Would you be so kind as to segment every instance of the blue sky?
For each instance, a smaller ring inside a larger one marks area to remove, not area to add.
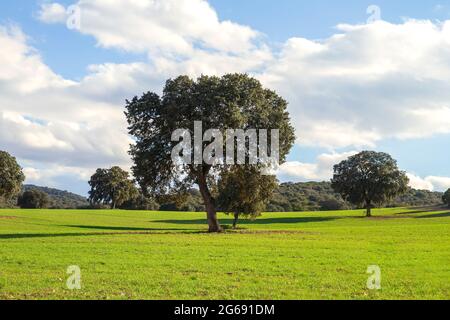
[[[82,11],[85,23],[79,31],[67,29],[59,11],[50,11],[50,1],[17,0],[0,2],[0,25],[9,30],[4,32],[3,41],[12,40],[25,45],[31,52],[21,53],[24,60],[33,54],[39,61],[29,62],[48,67],[41,79],[53,84],[40,85],[31,94],[7,89],[12,98],[0,104],[5,126],[9,124],[24,143],[18,146],[6,138],[0,138],[0,149],[11,150],[26,169],[31,183],[44,184],[85,194],[88,188],[86,181],[89,171],[98,166],[129,165],[123,148],[130,141],[116,136],[113,128],[124,127],[119,115],[124,100],[145,90],[159,90],[165,78],[184,71],[193,75],[209,70],[219,74],[224,70],[249,72],[276,89],[290,102],[299,140],[289,157],[292,167],[279,175],[282,180],[320,180],[328,178],[327,162],[320,158],[340,160],[344,156],[363,149],[372,149],[389,152],[398,160],[400,166],[414,177],[414,186],[438,190],[450,185],[450,150],[448,146],[450,133],[441,117],[430,118],[425,125],[412,116],[399,125],[407,111],[447,114],[450,102],[443,96],[425,105],[430,93],[445,85],[448,78],[435,70],[444,58],[426,59],[422,57],[411,58],[411,66],[430,64],[425,68],[406,74],[399,67],[409,68],[396,53],[382,60],[388,70],[375,83],[367,82],[379,71],[372,69],[361,75],[357,66],[348,66],[352,52],[372,50],[358,35],[365,33],[375,41],[392,41],[392,47],[404,38],[406,47],[416,39],[408,30],[419,30],[415,24],[404,25],[408,19],[426,20],[437,26],[450,18],[450,1],[333,1],[209,0],[210,7],[205,12],[214,21],[214,13],[218,15],[217,35],[204,32],[209,22],[201,22],[203,16],[189,11],[189,1],[199,6],[200,0],[184,0],[187,8],[174,10],[173,14],[200,20],[184,22],[186,31],[168,18],[159,20],[162,13],[150,10],[148,20],[157,20],[142,29],[142,39],[138,33],[128,33],[136,11],[123,0],[123,9],[101,8],[98,3]],[[343,30],[335,27],[340,24],[365,25],[369,16],[366,11],[373,3],[380,8],[381,19],[390,24]],[[122,141],[106,147],[101,156],[94,153],[101,149],[90,139],[104,120],[105,126],[112,123],[102,134],[107,144],[112,140]],[[216,66],[210,51],[193,50],[195,41],[200,41],[207,47],[223,54],[223,69]],[[321,70],[328,62],[334,66],[345,66],[345,73],[329,82],[320,75],[332,73],[332,68]],[[330,52],[301,60],[297,59],[315,44],[320,44]],[[339,125],[324,138],[324,128],[310,127],[311,122],[333,123],[334,118]],[[181,45],[166,44],[151,28],[161,28]],[[404,109],[395,116],[389,117],[389,107],[381,101],[398,101]],[[352,96],[352,90],[368,93],[370,101],[358,111],[360,98]],[[7,102],[22,99],[28,103],[41,98],[35,107],[17,108]],[[40,146],[20,129],[27,130],[32,127],[41,134],[36,139],[48,140]],[[439,40],[425,48],[423,52],[446,50],[445,41]],[[315,81],[297,80],[295,72],[283,74],[287,69],[310,75]],[[376,63],[385,53],[381,51],[376,55],[366,54],[366,64]],[[115,78],[102,91],[94,81]],[[76,130],[59,136],[53,130],[58,126]],[[33,81],[33,70],[23,69],[24,79]],[[374,112],[365,129],[361,124],[369,112]],[[127,48],[126,40],[140,44],[135,50]],[[231,31],[222,24],[229,19],[236,27]],[[323,117],[324,112],[343,109],[339,114]],[[57,9],[77,2],[60,0]],[[90,20],[96,10],[102,10],[98,21]],[[227,31],[233,36],[244,35],[235,41],[227,40]],[[12,28],[19,28],[25,39],[13,34]],[[329,40],[338,34],[346,34],[345,40]],[[193,48],[185,49],[185,44],[177,36],[181,31],[183,39]],[[87,105],[83,110],[75,103],[77,98]],[[78,134],[86,138],[81,142],[71,141]],[[113,83],[122,77],[128,81],[125,85]],[[351,72],[358,74],[358,80],[346,78]],[[66,105],[51,105],[55,101],[68,101]],[[417,44],[428,38],[421,34],[417,39]],[[428,75],[419,81],[411,81],[424,74]],[[421,26],[423,33],[434,31]],[[396,34],[396,40],[388,38],[390,33]],[[137,64],[147,71],[136,71]],[[42,149],[53,157],[41,155]],[[2,81],[0,68],[0,86],[7,86]],[[114,120],[103,119],[104,113]],[[103,21],[110,28],[105,32]],[[116,34],[122,37],[117,43]],[[299,50],[293,56],[287,54]]]

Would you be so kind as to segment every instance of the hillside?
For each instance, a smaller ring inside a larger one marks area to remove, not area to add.
[[[352,208],[352,205],[343,200],[341,196],[335,193],[332,188],[330,182],[309,182],[305,183],[282,183],[268,206],[267,211],[276,212],[308,211],[331,210],[342,210]],[[438,192],[433,192],[425,190],[416,190],[410,188],[406,194],[389,203],[386,207],[426,206],[438,205],[442,204],[442,193]]]
[[[76,194],[66,191],[59,190],[57,189],[32,185],[24,185],[22,189],[25,191],[32,189],[37,189],[49,195],[51,202],[51,208],[56,208],[65,209],[76,208],[86,206],[90,205],[89,204],[86,198]]]

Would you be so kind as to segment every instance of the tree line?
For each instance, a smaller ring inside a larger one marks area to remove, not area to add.
[[[287,108],[287,102],[274,91],[264,88],[259,81],[245,74],[230,74],[220,77],[202,76],[195,80],[185,76],[167,80],[162,95],[150,92],[126,101],[125,111],[129,133],[134,141],[129,152],[134,163],[131,174],[116,166],[108,169],[99,168],[90,179],[89,203],[93,206],[108,206],[112,209],[120,207],[151,208],[159,203],[180,205],[189,197],[194,198],[193,187],[197,186],[206,215],[210,232],[218,232],[222,230],[216,214],[219,210],[234,216],[235,226],[240,216],[258,217],[267,207],[279,187],[276,178],[262,173],[266,168],[264,163],[237,165],[232,165],[222,162],[190,162],[181,164],[172,162],[173,147],[179,142],[172,140],[172,133],[179,129],[192,128],[195,121],[201,120],[205,128],[216,129],[222,133],[231,128],[266,130],[279,130],[279,165],[283,164],[295,141],[295,134]],[[330,185],[334,193],[340,196],[324,200],[321,205],[330,207],[341,204],[364,208],[367,216],[371,216],[373,208],[383,206],[408,192],[408,179],[405,172],[399,169],[395,160],[387,153],[371,151],[363,151],[335,165]],[[25,178],[15,159],[4,151],[0,155],[0,196],[6,199],[20,192],[20,187]],[[19,205],[26,207],[32,202],[39,207],[45,206],[47,200],[36,190],[28,190],[19,197]],[[203,149],[216,153],[224,150],[212,150],[211,146],[215,141],[204,138]],[[443,195],[443,200],[450,205],[450,190]],[[249,150],[244,150],[246,162],[252,156]],[[267,152],[272,153],[270,145]]]

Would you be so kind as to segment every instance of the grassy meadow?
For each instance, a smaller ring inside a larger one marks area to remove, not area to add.
[[[204,213],[195,213],[120,211],[34,210],[0,210],[0,299],[450,299],[450,211],[444,209],[434,210],[397,208],[375,210],[373,218],[364,218],[363,210],[331,212],[279,213],[265,214],[256,221],[241,220],[240,229],[219,234],[207,234]],[[67,290],[67,267],[75,264],[81,268],[82,290]],[[369,276],[366,272],[369,265],[378,265],[382,271],[381,290],[368,290],[366,284]],[[231,224],[231,218],[221,216],[222,224]]]

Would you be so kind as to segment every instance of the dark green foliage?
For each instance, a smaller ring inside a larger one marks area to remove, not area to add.
[[[405,172],[398,170],[397,163],[389,154],[379,152],[367,151],[363,151],[334,166],[334,175],[332,181],[332,186],[336,193],[341,194],[344,199],[357,206],[364,206],[367,210],[367,216],[371,216],[371,209],[375,206],[380,206],[394,199],[407,191],[409,181]]]
[[[351,206],[343,200],[341,196],[333,191],[330,182],[307,182],[305,183],[285,183],[281,184],[274,194],[266,210],[270,212],[288,212],[334,210],[338,210],[349,209]]]
[[[321,211],[334,210],[346,210],[356,207],[349,203],[345,202],[340,195],[336,194],[331,187],[331,182],[308,182],[304,183],[283,183],[275,190],[272,198],[264,211],[269,212]],[[142,199],[142,194],[134,201],[127,201],[120,207],[129,210],[150,210],[173,211],[202,212],[204,211],[203,201],[200,192],[194,188],[187,191],[188,195],[184,197],[178,204],[174,201],[166,202],[161,205],[157,203],[155,199],[149,198]],[[29,185],[24,185],[22,191],[33,189],[37,189],[48,194],[50,198],[50,208],[55,209],[89,209],[96,208],[100,209],[109,208],[109,206],[100,205],[90,206],[86,198],[69,192],[45,187],[41,187]],[[409,188],[406,193],[387,204],[386,207],[397,207],[430,206],[441,205],[443,198],[443,193],[424,190],[417,190]],[[17,198],[9,201],[8,205],[1,206],[11,208],[17,206]],[[317,199],[313,202],[311,199]]]
[[[135,139],[135,143],[131,148],[130,153],[134,161],[133,174],[144,192],[157,198],[186,193],[194,184],[198,185],[205,206],[210,232],[221,232],[216,212],[216,205],[212,190],[217,183],[217,173],[226,169],[220,164],[210,165],[206,164],[177,166],[172,161],[171,154],[173,148],[177,143],[171,141],[172,133],[178,129],[189,129],[193,138],[194,121],[202,121],[203,129],[218,129],[225,136],[225,129],[280,129],[280,162],[284,161],[295,140],[294,130],[290,123],[289,115],[287,111],[287,102],[272,91],[264,88],[258,80],[242,74],[230,74],[222,77],[203,76],[194,81],[185,75],[167,81],[161,98],[156,93],[149,92],[140,97],[135,97],[126,104],[126,115],[129,125],[129,132]]]
[[[446,203],[450,208],[450,189],[448,189],[444,194],[442,197],[442,199],[445,205]]]
[[[161,205],[159,211],[174,211],[197,212],[204,212],[205,208],[201,194],[198,189],[190,189],[185,192],[175,197],[177,199],[161,199]]]
[[[113,167],[110,169],[97,169],[96,173],[91,178],[89,182],[91,189],[89,192],[89,202],[92,204],[99,204],[110,205],[112,209],[120,206],[128,200],[132,200],[138,197],[139,193],[137,189],[134,185],[133,181],[129,180],[129,173],[118,167]]]
[[[20,208],[27,209],[41,209],[48,208],[50,204],[50,200],[49,196],[45,193],[37,189],[30,189],[21,194],[18,198],[18,202],[17,203]]]
[[[157,203],[155,199],[148,197],[146,197],[140,193],[139,193],[137,197],[130,199],[126,201],[121,205],[120,206],[121,209],[130,210],[141,210],[156,211],[160,209],[160,205]]]
[[[259,169],[255,166],[235,166],[229,170],[222,173],[218,182],[218,195],[217,202],[218,208],[226,214],[230,214],[234,216],[233,228],[236,228],[237,222],[240,216],[255,218],[261,215],[277,187],[277,181],[275,176],[262,175]]]
[[[0,206],[2,203],[5,207],[9,203],[11,199],[15,198],[21,190],[22,184],[25,179],[22,169],[18,164],[15,158],[8,153],[4,151],[0,151]]]
[[[435,206],[441,204],[442,192],[436,192],[425,190],[419,190],[408,188],[405,194],[399,196],[385,206],[390,207],[406,207],[427,206]]]
[[[271,212],[286,212],[309,211],[345,210],[359,207],[344,201],[340,195],[334,192],[330,182],[307,182],[303,183],[282,183],[275,193],[267,207],[266,211]],[[442,201],[442,193],[438,192],[433,192],[425,190],[416,190],[408,187],[407,192],[391,201],[386,204],[387,207],[431,206],[439,205]]]

